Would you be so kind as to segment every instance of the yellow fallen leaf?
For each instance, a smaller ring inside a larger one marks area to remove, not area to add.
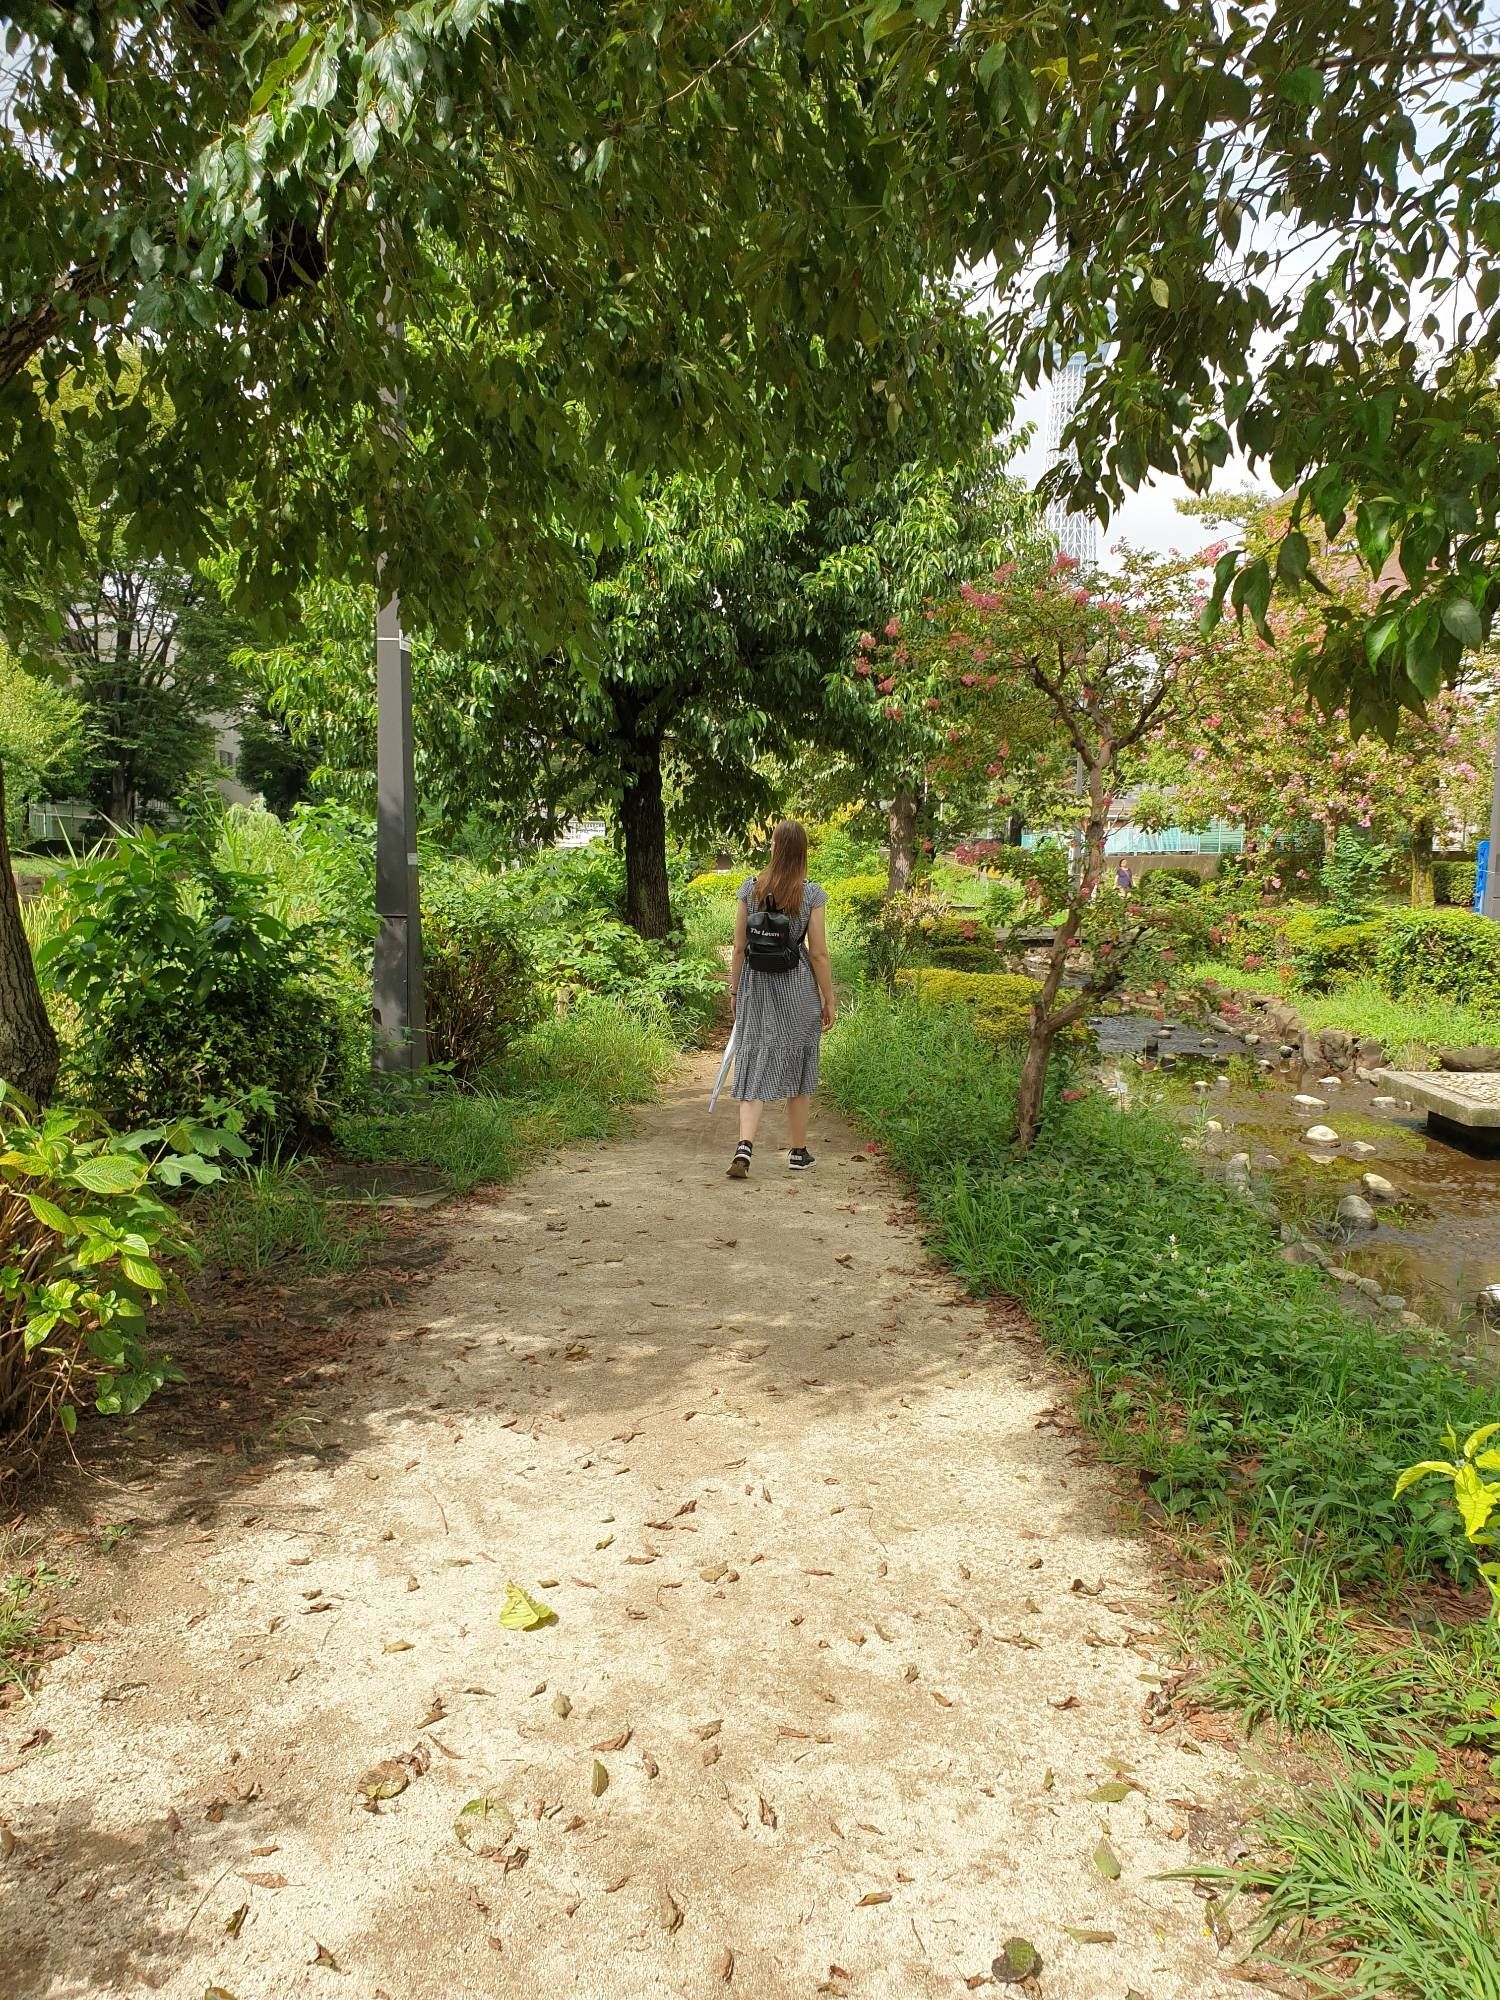
[[[512,1630],[530,1630],[555,1621],[556,1613],[539,1600],[531,1596],[512,1581],[507,1581],[505,1597],[499,1620],[502,1627]]]

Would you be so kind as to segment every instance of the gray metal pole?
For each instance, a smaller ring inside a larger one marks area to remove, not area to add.
[[[1488,866],[1482,904],[1482,914],[1490,919],[1500,921],[1500,704],[1497,704],[1497,728],[1489,837]]]
[[[373,1011],[375,1068],[388,1073],[424,1068],[427,1060],[414,785],[411,653],[401,630],[399,600],[393,595],[379,606],[376,623],[377,703],[377,813],[376,904],[379,923],[375,952]]]

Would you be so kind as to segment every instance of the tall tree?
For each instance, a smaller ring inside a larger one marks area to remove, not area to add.
[[[1346,700],[1355,727],[1392,725],[1397,711],[1432,696],[1488,631],[1500,601],[1500,451],[1492,389],[1500,363],[1500,117],[1495,95],[1500,25],[1486,0],[1431,7],[1398,0],[1258,0],[1246,5],[1116,0],[946,0],[932,7],[873,0],[864,13],[883,65],[877,104],[905,142],[896,169],[923,184],[934,254],[994,265],[1001,326],[1026,380],[1035,380],[1061,356],[1087,356],[1086,380],[1051,484],[1102,518],[1152,472],[1176,473],[1200,491],[1235,450],[1295,496],[1294,515],[1273,550],[1226,550],[1215,588],[1258,626],[1267,623],[1273,589],[1296,595],[1309,575],[1307,524],[1353,535],[1369,578],[1382,580],[1373,613],[1327,627],[1307,670],[1330,703]]]
[[[10,30],[7,117],[0,124],[0,454],[9,488],[0,515],[0,616],[18,599],[60,607],[82,555],[79,460],[100,454],[111,525],[136,560],[196,568],[217,539],[235,553],[234,608],[283,619],[312,575],[399,591],[408,620],[461,643],[472,621],[502,620],[553,646],[587,622],[573,551],[577,535],[612,541],[621,490],[633,473],[705,463],[779,483],[817,476],[816,440],[833,409],[865,437],[943,420],[942,330],[905,313],[923,269],[869,95],[863,22],[839,0],[771,0],[750,24],[728,0],[623,18],[613,5],[415,0],[378,16],[342,8],[127,0],[102,12],[20,1]],[[30,978],[20,931],[0,904],[0,960],[20,985]]]
[[[477,811],[517,844],[549,836],[564,817],[608,808],[626,852],[627,917],[644,936],[661,937],[671,927],[666,854],[668,819],[684,835],[736,835],[775,803],[765,760],[805,744],[862,775],[851,782],[867,790],[892,761],[862,702],[847,699],[840,670],[862,622],[940,591],[1029,529],[1023,495],[1006,470],[1007,448],[998,443],[970,453],[956,467],[906,461],[892,448],[873,488],[858,490],[856,462],[829,463],[819,493],[766,498],[682,476],[659,481],[642,496],[637,534],[626,547],[589,556],[589,601],[598,643],[588,670],[503,632],[491,652],[455,653],[424,643],[415,652],[421,791],[434,823],[452,828]],[[301,643],[268,654],[260,669],[282,710],[354,770],[366,769],[373,714],[368,668],[351,641],[363,620],[323,601],[324,618],[309,616]],[[1003,420],[1009,393],[997,374],[986,392],[986,421]]]

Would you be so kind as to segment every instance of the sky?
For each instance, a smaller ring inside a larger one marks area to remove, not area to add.
[[[1178,478],[1159,475],[1129,496],[1101,536],[1101,553],[1120,539],[1148,552],[1165,553],[1174,546],[1189,550],[1214,537],[1204,525],[1187,519],[1176,511],[1177,499],[1189,497],[1189,488]],[[1015,471],[1029,483],[1034,483],[1049,467],[1050,455],[1047,444],[1050,385],[1044,383],[1035,389],[1022,391],[1018,399],[1016,424],[1033,428],[1031,445],[1015,462]],[[1264,487],[1244,462],[1233,458],[1216,477],[1213,490],[1229,493]]]

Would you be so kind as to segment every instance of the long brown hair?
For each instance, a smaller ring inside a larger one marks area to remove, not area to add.
[[[754,893],[756,904],[762,907],[773,900],[778,910],[794,917],[798,915],[807,878],[808,843],[805,828],[796,820],[782,820],[773,831],[768,865],[756,879]]]

